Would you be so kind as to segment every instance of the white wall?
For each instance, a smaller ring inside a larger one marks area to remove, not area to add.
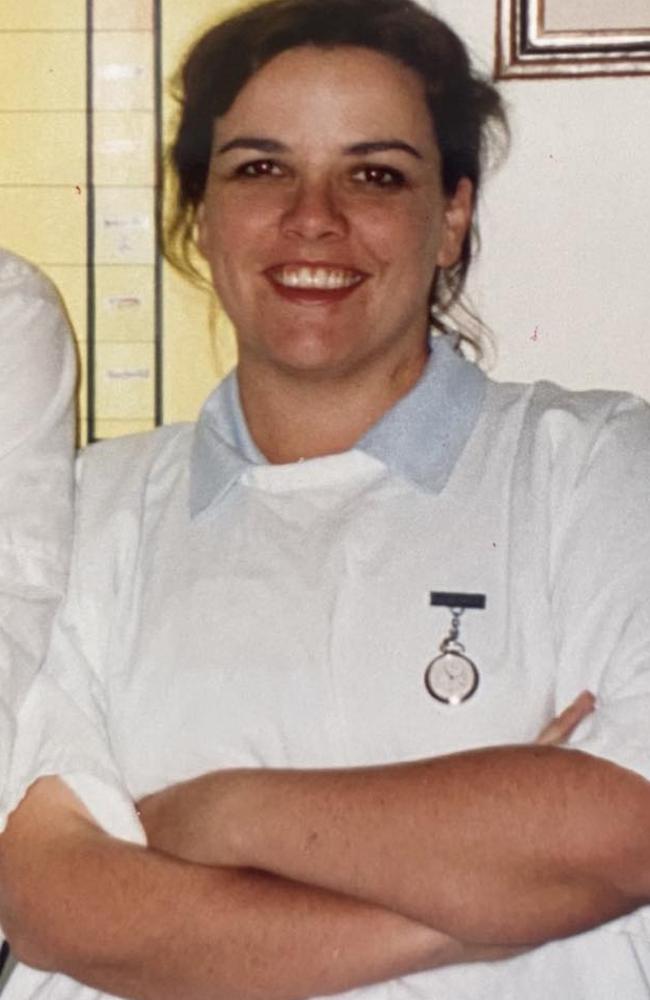
[[[486,181],[480,215],[483,248],[468,286],[473,303],[494,332],[499,357],[491,373],[501,379],[533,380],[545,377],[575,388],[591,387],[626,388],[650,399],[650,76],[503,81],[499,86],[509,111],[513,142],[507,162]],[[480,65],[489,73],[494,61],[496,0],[429,0],[430,7],[453,26],[470,47]]]

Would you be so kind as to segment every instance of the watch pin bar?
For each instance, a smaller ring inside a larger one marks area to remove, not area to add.
[[[484,609],[486,606],[486,597],[484,594],[468,593],[445,592],[430,592],[430,604],[433,606],[441,606],[449,608],[470,609]]]

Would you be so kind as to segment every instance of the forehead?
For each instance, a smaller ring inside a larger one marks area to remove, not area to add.
[[[279,130],[288,136],[332,137],[345,133],[345,141],[363,140],[395,133],[394,137],[416,142],[436,144],[425,98],[424,85],[418,74],[392,57],[370,49],[350,46],[327,48],[305,45],[285,51],[272,59],[253,75],[239,93],[227,113],[217,120],[216,129],[220,141],[227,141],[242,129],[270,132]]]

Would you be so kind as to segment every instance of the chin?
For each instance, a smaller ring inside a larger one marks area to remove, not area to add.
[[[304,352],[288,353],[278,358],[274,359],[275,367],[289,374],[297,375],[306,378],[319,378],[330,377],[344,374],[352,367],[349,359],[331,353],[333,352]]]
[[[325,333],[307,333],[303,329],[300,333],[283,337],[281,343],[269,344],[266,355],[271,364],[286,370],[315,374],[342,371],[354,363],[354,354],[350,349],[349,339],[342,338],[339,333],[335,336]]]

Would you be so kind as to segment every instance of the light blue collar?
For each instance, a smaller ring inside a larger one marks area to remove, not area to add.
[[[355,447],[379,460],[394,474],[410,480],[426,491],[437,493],[443,489],[473,429],[482,407],[487,381],[485,375],[473,364],[454,351],[446,337],[433,338],[429,359],[421,377],[414,387],[359,440]],[[254,444],[247,427],[240,403],[236,372],[233,372],[217,386],[205,403],[196,426],[191,461],[190,507],[193,517],[221,498],[251,464],[266,464],[266,460]]]

